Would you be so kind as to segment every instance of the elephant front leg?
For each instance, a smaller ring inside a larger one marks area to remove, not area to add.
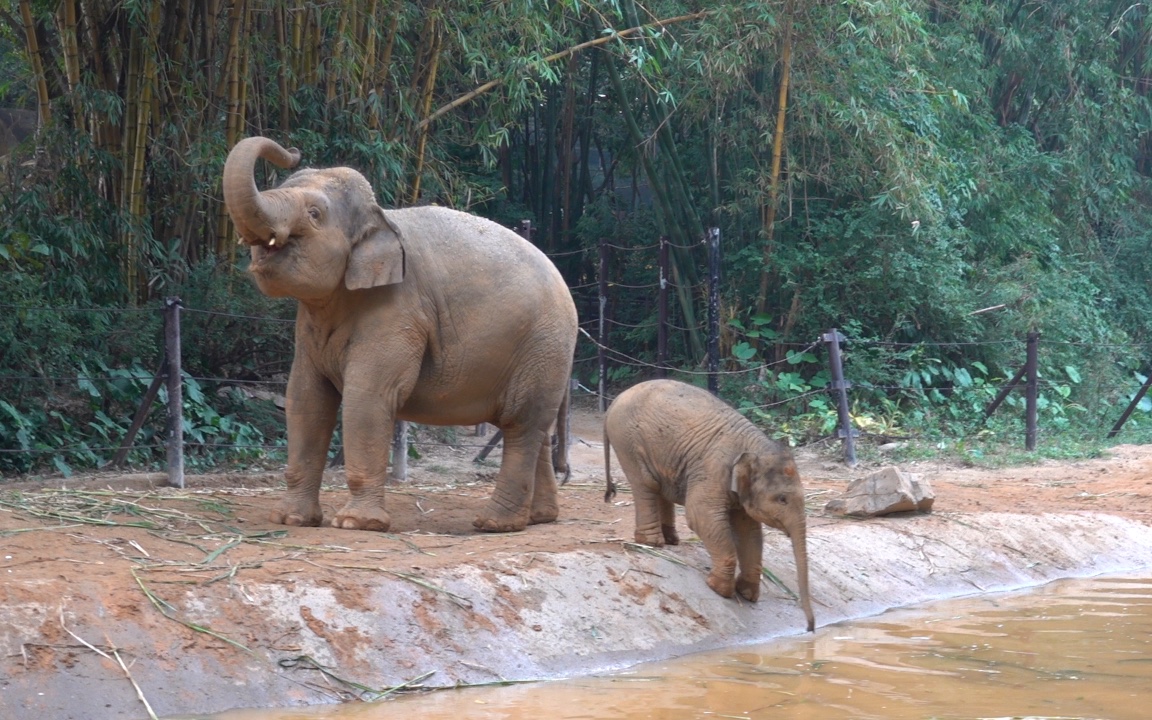
[[[346,389],[343,429],[345,445],[345,464],[350,498],[332,519],[331,526],[344,529],[387,532],[392,521],[386,509],[385,485],[395,418],[396,401],[361,392],[350,403]]]
[[[285,476],[287,490],[285,498],[270,515],[270,522],[292,526],[319,526],[324,519],[319,500],[319,492],[327,454],[336,420],[336,415],[340,399],[339,395],[327,380],[299,367],[299,359],[291,372],[286,395],[286,409],[288,444],[288,460]]]
[[[737,564],[737,548],[734,540],[728,512],[726,508],[708,508],[707,504],[695,503],[690,492],[685,506],[690,526],[701,539],[712,561],[712,568],[706,581],[712,590],[723,597],[730,598],[736,593],[735,574]]]
[[[534,499],[540,464],[545,458],[551,473],[550,457],[546,456],[542,446],[546,444],[547,433],[537,430],[525,430],[521,428],[505,428],[503,456],[496,486],[484,508],[473,524],[476,529],[486,532],[513,532],[525,529],[532,519],[533,512],[537,507]],[[547,516],[546,498],[542,498],[541,517]],[[554,478],[551,501],[555,505]]]
[[[761,585],[763,542],[763,532],[761,523],[755,520],[742,510],[736,510],[732,516],[732,527],[736,542],[736,549],[739,562],[739,575],[736,581],[735,589],[743,598],[755,603],[759,597]]]

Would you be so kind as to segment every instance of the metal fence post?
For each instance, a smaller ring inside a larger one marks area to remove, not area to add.
[[[606,311],[607,303],[608,273],[608,243],[606,238],[601,238],[599,245],[599,316],[598,345],[599,381],[598,385],[599,409],[601,413],[606,412],[606,388],[607,358],[605,350],[607,343]]]
[[[394,424],[394,433],[392,449],[392,476],[395,480],[403,482],[407,480],[408,466],[408,422],[401,420],[396,420]]]
[[[1039,332],[1032,330],[1027,336],[1026,377],[1026,450],[1031,451],[1035,450],[1038,429],[1037,416],[1038,366],[1038,344]]]
[[[840,344],[845,338],[833,327],[829,332],[823,335],[821,339],[828,345],[830,371],[832,378],[831,388],[837,392],[837,407],[840,426],[838,435],[843,439],[844,460],[850,467],[856,464],[855,448],[854,444],[855,432],[852,425],[848,402],[847,391],[852,384],[844,380]]]
[[[668,348],[668,284],[669,254],[668,239],[665,235],[659,238],[659,253],[658,258],[659,272],[657,352],[658,377],[666,378],[668,374],[667,358]]]
[[[178,297],[167,297],[165,301],[165,349],[167,361],[168,421],[167,460],[169,485],[184,489],[184,456],[183,429],[180,327],[179,312],[182,303]]]
[[[709,274],[708,335],[707,346],[708,368],[708,388],[715,396],[718,392],[719,346],[719,294],[720,272],[720,231],[718,227],[711,227],[708,231],[707,243]]]

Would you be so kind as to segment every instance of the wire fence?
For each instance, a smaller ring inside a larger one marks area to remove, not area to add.
[[[568,284],[582,318],[573,370],[573,392],[594,398],[602,411],[612,399],[609,389],[650,377],[674,377],[696,383],[704,381],[715,393],[721,380],[753,389],[738,407],[747,414],[786,411],[801,415],[818,404],[827,415],[834,410],[837,422],[829,435],[843,442],[846,462],[855,462],[854,440],[862,431],[854,426],[849,395],[925,402],[931,395],[978,388],[987,405],[974,416],[990,417],[1017,389],[1023,394],[1025,448],[1037,447],[1039,394],[1058,396],[1067,392],[1068,382],[1038,375],[1039,333],[1024,338],[909,343],[859,339],[849,342],[850,352],[928,350],[955,352],[982,346],[1024,349],[1023,363],[1014,378],[916,377],[914,368],[904,384],[852,383],[845,379],[842,350],[846,338],[833,328],[817,339],[775,338],[766,342],[776,359],[756,362],[738,352],[730,337],[720,358],[719,275],[719,231],[713,230],[701,243],[682,247],[662,238],[656,243],[631,247],[602,240],[597,247],[549,254],[554,260],[579,255],[597,260],[594,279]],[[234,458],[263,458],[282,463],[287,443],[282,420],[287,374],[235,376],[189,372],[180,364],[181,313],[207,320],[222,318],[240,324],[295,325],[293,319],[186,306],[171,298],[160,308],[51,308],[0,304],[0,313],[21,319],[37,314],[89,314],[121,319],[162,312],[165,339],[156,352],[162,358],[155,373],[140,367],[79,369],[73,374],[22,372],[0,373],[0,470],[55,467],[66,472],[70,465],[118,467],[128,462],[160,463],[161,450],[174,484],[182,485],[185,450],[199,463]],[[491,451],[500,438],[498,433],[485,442],[479,425],[466,441],[458,431],[446,433],[424,428],[399,432],[394,452],[408,453],[405,445]],[[57,426],[87,422],[88,432],[39,432],[21,410],[21,396],[50,398]],[[1128,403],[1107,434],[1115,436],[1143,400],[1152,378],[1138,386],[1116,390]],[[670,257],[675,250],[706,254],[707,277],[684,277]],[[1045,341],[1045,347],[1120,351],[1144,357],[1147,349],[1140,345]],[[263,431],[242,415],[255,407],[272,420]],[[135,405],[132,422],[108,412]],[[707,318],[695,317],[701,294],[706,297]],[[213,406],[227,399],[234,413],[220,413]],[[64,398],[70,394],[100,402],[71,403]],[[814,371],[819,356],[824,356],[828,370]],[[337,436],[331,454],[337,458],[342,450]],[[530,239],[530,225],[520,229]],[[68,407],[80,408],[69,418]]]

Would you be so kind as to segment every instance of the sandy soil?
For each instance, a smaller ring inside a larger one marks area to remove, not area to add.
[[[586,406],[574,412],[573,478],[561,490],[561,520],[508,535],[477,534],[470,525],[492,488],[500,452],[482,466],[471,461],[483,439],[462,428],[455,434],[460,447],[421,445],[422,459],[411,461],[409,482],[396,485],[388,499],[393,531],[383,534],[322,528],[287,528],[267,522],[268,510],[278,501],[282,482],[278,474],[189,475],[186,490],[163,487],[163,475],[98,475],[7,481],[0,486],[0,603],[9,607],[51,606],[66,588],[84,586],[86,595],[96,595],[101,612],[120,619],[137,618],[142,627],[186,621],[188,610],[166,604],[179,590],[244,581],[236,587],[307,584],[326,587],[348,608],[364,607],[364,574],[384,572],[419,584],[423,575],[460,566],[484,567],[518,556],[530,563],[537,553],[581,552],[620,556],[622,542],[632,540],[632,507],[626,491],[611,504],[604,503],[600,417]],[[1099,512],[1152,525],[1152,446],[1118,446],[1098,460],[991,470],[953,467],[934,463],[912,463],[899,466],[931,481],[936,494],[935,514]],[[74,635],[61,609],[59,618],[35,617],[39,639],[29,643],[25,627],[18,640],[1,632],[0,678],[38,668],[59,670],[96,650],[110,654],[115,645],[105,638]],[[810,527],[854,521],[824,515],[822,507],[852,480],[880,466],[864,464],[848,471],[827,448],[802,450],[797,454],[809,499]],[[327,515],[343,504],[342,474],[333,472],[321,497]],[[254,626],[247,640],[291,655],[292,638],[267,639]],[[227,643],[190,627],[182,636],[186,648]],[[302,607],[302,621],[318,635],[326,633],[323,621],[309,616]],[[506,597],[510,613],[530,605],[532,597]],[[681,537],[691,535],[681,520]],[[617,467],[614,477],[627,488]],[[249,615],[243,623],[260,623]]]
[[[341,547],[348,563],[364,559],[357,553],[413,555],[413,565],[428,568],[451,566],[494,552],[558,552],[632,540],[632,507],[622,473],[614,461],[614,476],[623,491],[610,505],[603,502],[604,480],[600,416],[594,409],[578,408],[573,417],[572,478],[560,491],[561,515],[559,522],[507,535],[475,533],[471,523],[492,489],[500,457],[499,448],[481,465],[471,461],[487,438],[474,436],[471,427],[455,432],[457,447],[417,443],[422,458],[410,461],[408,483],[395,483],[389,498],[392,532],[381,534],[325,528],[287,528],[269,523],[265,517],[278,501],[283,483],[280,473],[188,475],[185,490],[166,487],[164,474],[97,474],[0,482],[0,574],[28,581],[77,574],[107,576],[110,597],[125,592],[134,602],[140,592],[126,572],[133,564],[198,563],[204,572],[261,562],[242,571],[249,576],[280,575],[301,560],[290,552],[293,543],[305,548]],[[1120,515],[1152,526],[1152,446],[1119,445],[1099,459],[1067,463],[1052,462],[1001,469],[970,468],[932,462],[903,463],[899,467],[929,480],[936,494],[935,512],[1005,512],[1028,513],[1092,511]],[[841,492],[850,480],[873,472],[884,463],[862,463],[851,470],[838,461],[838,448],[826,447],[796,451],[809,502],[810,526],[844,520],[823,513],[824,503]],[[327,473],[321,500],[328,518],[346,499],[342,470]],[[215,555],[208,564],[203,559],[241,535],[251,538],[263,534],[267,543],[243,542]],[[269,550],[280,547],[282,557],[269,558]],[[70,513],[82,522],[69,523]]]

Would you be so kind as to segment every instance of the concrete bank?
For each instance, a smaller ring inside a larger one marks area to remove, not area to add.
[[[188,589],[179,603],[180,616],[244,645],[249,651],[167,619],[145,602],[131,612],[108,606],[81,581],[59,588],[55,603],[29,600],[43,595],[9,585],[0,595],[0,647],[5,657],[0,683],[0,718],[90,718],[147,717],[132,680],[160,716],[215,712],[231,708],[330,703],[356,694],[342,679],[372,688],[388,687],[434,672],[421,683],[434,686],[590,674],[717,647],[756,642],[803,632],[803,614],[783,590],[767,582],[758,605],[720,599],[703,584],[707,555],[697,543],[653,553],[614,544],[565,553],[504,554],[422,575],[425,586],[399,575],[368,574],[357,592],[316,582],[299,572],[279,583],[222,582]],[[1027,587],[1062,578],[1136,571],[1152,567],[1152,527],[1108,514],[935,514],[937,515],[830,523],[810,529],[811,587],[819,634],[830,624],[928,600]],[[796,587],[791,550],[781,533],[768,532],[764,563],[787,587]],[[128,669],[86,647],[80,639],[103,649],[115,646]],[[169,587],[166,597],[181,597]]]

